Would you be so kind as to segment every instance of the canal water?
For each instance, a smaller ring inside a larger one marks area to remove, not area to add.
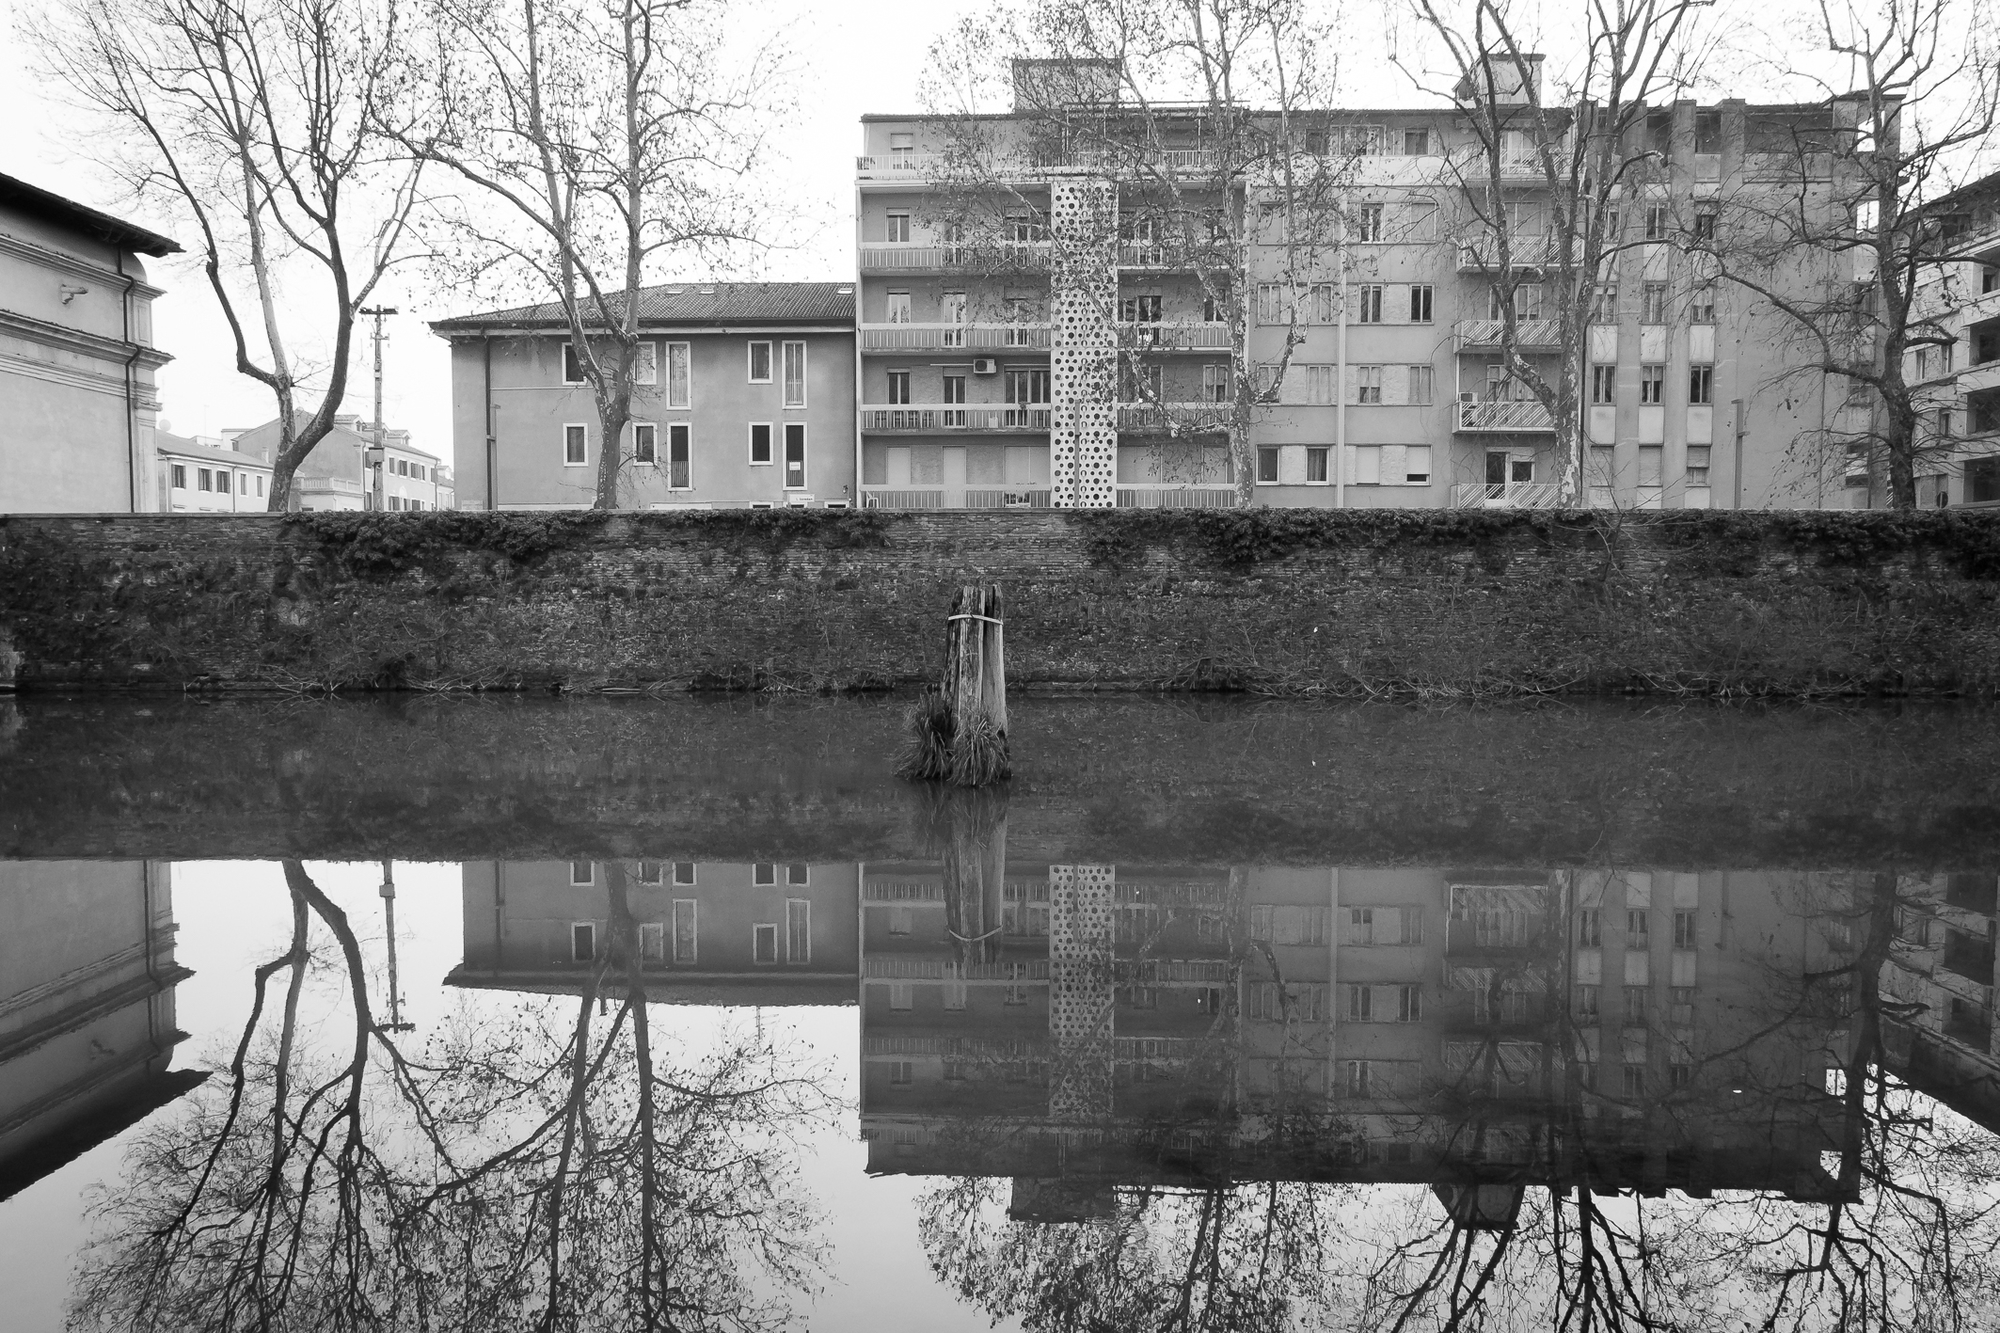
[[[0,1328],[55,1328],[1047,1330],[1989,1328],[2000,1322],[2000,1055],[1992,1020],[2000,829],[2000,715],[1982,707],[1754,708],[1607,703],[1444,709],[1141,699],[1023,699],[1013,717],[1017,777],[1003,790],[947,793],[892,780],[901,700],[0,700]]]

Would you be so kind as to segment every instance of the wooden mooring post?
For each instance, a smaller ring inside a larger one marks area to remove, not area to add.
[[[942,780],[959,786],[980,787],[1012,775],[1008,744],[1004,652],[1004,601],[998,584],[963,585],[954,592],[947,620],[947,646],[943,681],[936,691],[927,691],[909,715],[910,740],[896,771],[903,777],[920,780]]]

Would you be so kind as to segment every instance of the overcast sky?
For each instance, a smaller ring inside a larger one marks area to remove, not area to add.
[[[798,207],[801,223],[762,263],[762,271],[732,275],[780,280],[842,280],[852,278],[853,155],[858,151],[860,114],[917,110],[919,82],[928,45],[967,13],[989,10],[1000,0],[928,0],[890,5],[866,0],[763,0],[740,11],[789,36],[803,114],[788,141],[785,189]],[[154,282],[168,291],[155,305],[156,341],[176,359],[159,374],[165,421],[175,433],[215,435],[230,427],[256,425],[275,415],[268,391],[236,373],[225,328],[198,268],[185,261],[152,261]],[[25,7],[17,0],[0,1],[0,120],[10,131],[0,145],[0,170],[174,235],[189,229],[169,216],[133,212],[114,181],[89,159],[90,142],[74,130],[79,118],[50,98],[31,72],[18,30]],[[417,446],[451,458],[446,345],[428,333],[425,321],[481,306],[414,276],[384,284],[377,301],[398,307],[386,356],[385,418],[412,431]],[[1348,0],[1339,64],[1341,102],[1353,106],[1423,105],[1431,102],[1388,57],[1395,46],[1406,61],[1422,63],[1418,45],[1401,0]],[[1545,12],[1551,27],[1541,42],[1557,59],[1578,0],[1526,0],[1516,7],[1535,28]],[[1705,21],[1716,25],[1757,22],[1805,0],[1725,0]],[[358,338],[346,410],[371,413],[370,345]],[[1810,89],[1744,88],[1742,71],[1730,69],[1731,92],[1747,96],[1810,95]],[[1718,53],[1718,72],[1747,58],[1742,40]]]

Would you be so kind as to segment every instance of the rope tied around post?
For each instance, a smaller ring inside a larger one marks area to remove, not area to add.
[[[976,584],[956,588],[945,622],[946,650],[943,678],[937,690],[927,690],[908,716],[909,741],[897,767],[898,775],[917,780],[942,780],[959,786],[979,787],[1011,776],[1007,734],[1004,652],[1004,602],[998,584]]]

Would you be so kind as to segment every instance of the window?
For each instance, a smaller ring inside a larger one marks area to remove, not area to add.
[[[673,408],[691,408],[691,345],[684,342],[666,343],[668,362],[667,405]]]
[[[1257,472],[1256,479],[1259,484],[1276,484],[1279,478],[1279,450],[1274,447],[1259,447],[1257,451]]]
[[[893,936],[912,934],[914,921],[914,912],[908,905],[894,905],[889,908],[887,929],[889,934]]]
[[[1380,204],[1363,204],[1358,209],[1356,221],[1356,241],[1366,243],[1379,242],[1383,240],[1383,220],[1384,206]]]
[[[1642,299],[1641,322],[1648,324],[1661,324],[1666,322],[1666,301],[1667,287],[1665,283],[1649,282],[1642,285]]]
[[[948,326],[940,331],[940,345],[947,347],[964,347],[966,342],[966,321],[968,302],[967,293],[960,291],[946,291],[941,296],[941,322]]]
[[[1383,401],[1382,394],[1383,367],[1363,365],[1354,367],[1356,379],[1357,404],[1379,404]]]
[[[769,383],[772,379],[772,344],[768,341],[751,341],[748,345],[748,363],[747,378],[750,383]]]
[[[1403,151],[1405,156],[1427,156],[1430,151],[1429,132],[1427,128],[1406,128],[1403,132]]]
[[[953,220],[943,222],[940,228],[944,262],[949,265],[956,265],[964,260],[965,232],[964,222]]]
[[[772,427],[770,423],[750,423],[749,428],[749,464],[756,466],[771,465],[774,461]]]
[[[1120,303],[1120,321],[1131,323],[1157,323],[1161,321],[1162,299],[1159,294],[1147,294],[1123,298]]]
[[[1642,1066],[1628,1065],[1623,1067],[1623,1094],[1629,1098],[1642,1098],[1645,1094],[1645,1070]]]
[[[1716,292],[1713,284],[1705,284],[1695,288],[1690,299],[1689,310],[1689,319],[1691,323],[1714,323],[1716,319]]]
[[[247,495],[249,493],[250,479],[249,474],[245,473],[238,473],[237,476],[239,494]]]
[[[810,901],[803,899],[788,899],[786,906],[786,960],[790,963],[805,963],[811,960]]]
[[[1335,402],[1334,393],[1334,377],[1335,367],[1331,365],[1307,365],[1299,368],[1304,371],[1306,393],[1304,400],[1313,405],[1331,405]]]
[[[1691,987],[1671,987],[1669,992],[1670,1008],[1669,1020],[1676,1026],[1690,1026],[1693,1022],[1693,1008],[1695,1000],[1695,989]]]
[[[770,886],[776,884],[776,863],[754,863],[753,868],[753,886]]]
[[[887,402],[892,405],[907,405],[911,402],[910,391],[910,372],[906,370],[894,370],[886,373],[887,391]]]
[[[1382,305],[1383,287],[1379,284],[1363,284],[1358,289],[1357,322],[1366,324],[1382,322]]]
[[[647,885],[660,885],[663,881],[663,870],[660,862],[643,860],[638,863],[637,870],[637,877],[640,884]]]
[[[890,211],[886,218],[886,240],[890,243],[907,243],[911,240],[910,229],[911,215],[906,211]]]
[[[595,957],[595,922],[574,922],[571,926],[572,961],[579,962],[592,961]]]
[[[1670,1077],[1670,1088],[1680,1090],[1690,1087],[1692,1082],[1692,1065],[1677,1062],[1670,1065],[1669,1069]]]
[[[1646,1020],[1648,987],[1641,985],[1625,985],[1623,989],[1623,1015],[1625,1023],[1633,1025],[1643,1025]]]
[[[1373,987],[1365,985],[1351,985],[1346,988],[1348,992],[1347,1016],[1349,1021],[1362,1022],[1373,1020]]]
[[[784,474],[783,485],[785,489],[805,489],[807,481],[806,424],[798,422],[787,422],[784,426]]]
[[[585,376],[575,344],[564,343],[562,350],[562,376],[564,384],[581,384],[585,382]]]
[[[889,984],[889,1006],[891,1010],[906,1011],[913,1009],[913,986],[908,982]]]
[[[205,492],[213,492],[214,488],[212,471],[207,468],[199,468],[198,473],[198,490]]]
[[[890,152],[892,164],[900,167],[905,166],[914,154],[914,134],[910,132],[891,132],[890,137]]]
[[[1362,1060],[1347,1061],[1347,1092],[1350,1097],[1364,1099],[1370,1097],[1370,1062]]]
[[[1615,402],[1616,379],[1616,365],[1598,363],[1591,367],[1591,391],[1590,402],[1594,405],[1607,405]]]
[[[776,963],[777,954],[778,928],[776,924],[755,924],[753,928],[753,962],[761,964]]]
[[[1413,284],[1409,290],[1409,321],[1414,324],[1427,324],[1433,322],[1434,314],[1434,287],[1430,284]]]
[[[1600,986],[1593,984],[1582,984],[1575,987],[1574,1013],[1579,1020],[1595,1020],[1599,1015],[1599,1004]]]
[[[673,962],[680,964],[693,964],[697,959],[698,934],[697,923],[697,903],[693,900],[676,899],[672,904],[673,948]],[[675,872],[678,877],[679,867],[677,863]]]
[[[1692,910],[1676,910],[1674,914],[1674,949],[1695,949],[1696,925],[1696,913]]]
[[[1645,207],[1645,239],[1650,241],[1666,239],[1670,224],[1668,206],[1663,203],[1650,203]]]
[[[1594,909],[1580,909],[1578,917],[1578,943],[1580,947],[1601,947],[1601,911]]]
[[[1422,1017],[1422,987],[1418,985],[1403,985],[1398,988],[1398,1007],[1397,1022],[1413,1022],[1420,1021]]]
[[[1710,446],[1689,445],[1686,450],[1685,461],[1685,476],[1688,485],[1697,487],[1709,485]]]
[[[1510,300],[1513,312],[1518,319],[1540,319],[1542,306],[1542,286],[1538,283],[1515,283],[1510,294],[1497,285],[1489,289],[1489,319],[1499,320],[1505,317]]]
[[[1407,378],[1406,399],[1409,405],[1429,405],[1433,403],[1434,383],[1434,368],[1428,364],[1412,365],[1407,368]]]
[[[1648,941],[1649,914],[1646,908],[1628,909],[1627,916],[1626,933],[1628,946],[1643,946]]]
[[[264,487],[265,483],[264,478],[260,473],[256,480],[256,495],[261,498],[265,495]]]
[[[589,861],[575,861],[570,863],[570,885],[575,886],[586,886],[594,883],[594,864]]]
[[[1693,218],[1692,237],[1697,241],[1709,241],[1714,239],[1716,233],[1717,213],[1712,207],[1697,208]]]
[[[655,386],[658,382],[657,345],[650,341],[643,341],[636,344],[633,350],[632,367],[632,380],[635,385]],[[406,464],[406,476],[410,466]]]
[[[898,1085],[907,1085],[913,1082],[913,1062],[905,1060],[887,1061],[890,1077],[890,1083]]]
[[[668,484],[670,489],[691,489],[690,438],[690,427],[682,422],[669,425]]]
[[[1688,402],[1692,405],[1704,405],[1712,403],[1713,385],[1712,387],[1713,367],[1706,365],[1694,365],[1689,368],[1689,379]]]
[[[1593,296],[1591,322],[1597,324],[1616,324],[1618,320],[1618,308],[1619,288],[1617,283],[1601,283],[1596,286]]]
[[[187,490],[187,476],[185,464],[172,464],[171,469],[171,488],[179,490]]]
[[[1286,289],[1280,284],[1259,284],[1257,290],[1258,322],[1262,324],[1289,324],[1291,320],[1291,305],[1287,297]]]
[[[636,464],[653,465],[657,463],[656,437],[657,427],[651,423],[633,423],[633,460]]]
[[[1218,403],[1226,403],[1229,399],[1229,381],[1227,365],[1210,363],[1203,366],[1203,384],[1202,389],[1203,401]]]
[[[665,925],[661,922],[640,923],[639,932],[642,961],[649,963],[663,962],[665,957]]]
[[[1660,404],[1663,400],[1664,366],[1657,364],[1640,366],[1640,404]]]
[[[788,341],[783,344],[783,403],[786,408],[806,406],[806,344],[802,341]]]
[[[1311,483],[1326,483],[1330,480],[1328,469],[1330,448],[1322,446],[1314,446],[1306,448],[1306,482]]]

